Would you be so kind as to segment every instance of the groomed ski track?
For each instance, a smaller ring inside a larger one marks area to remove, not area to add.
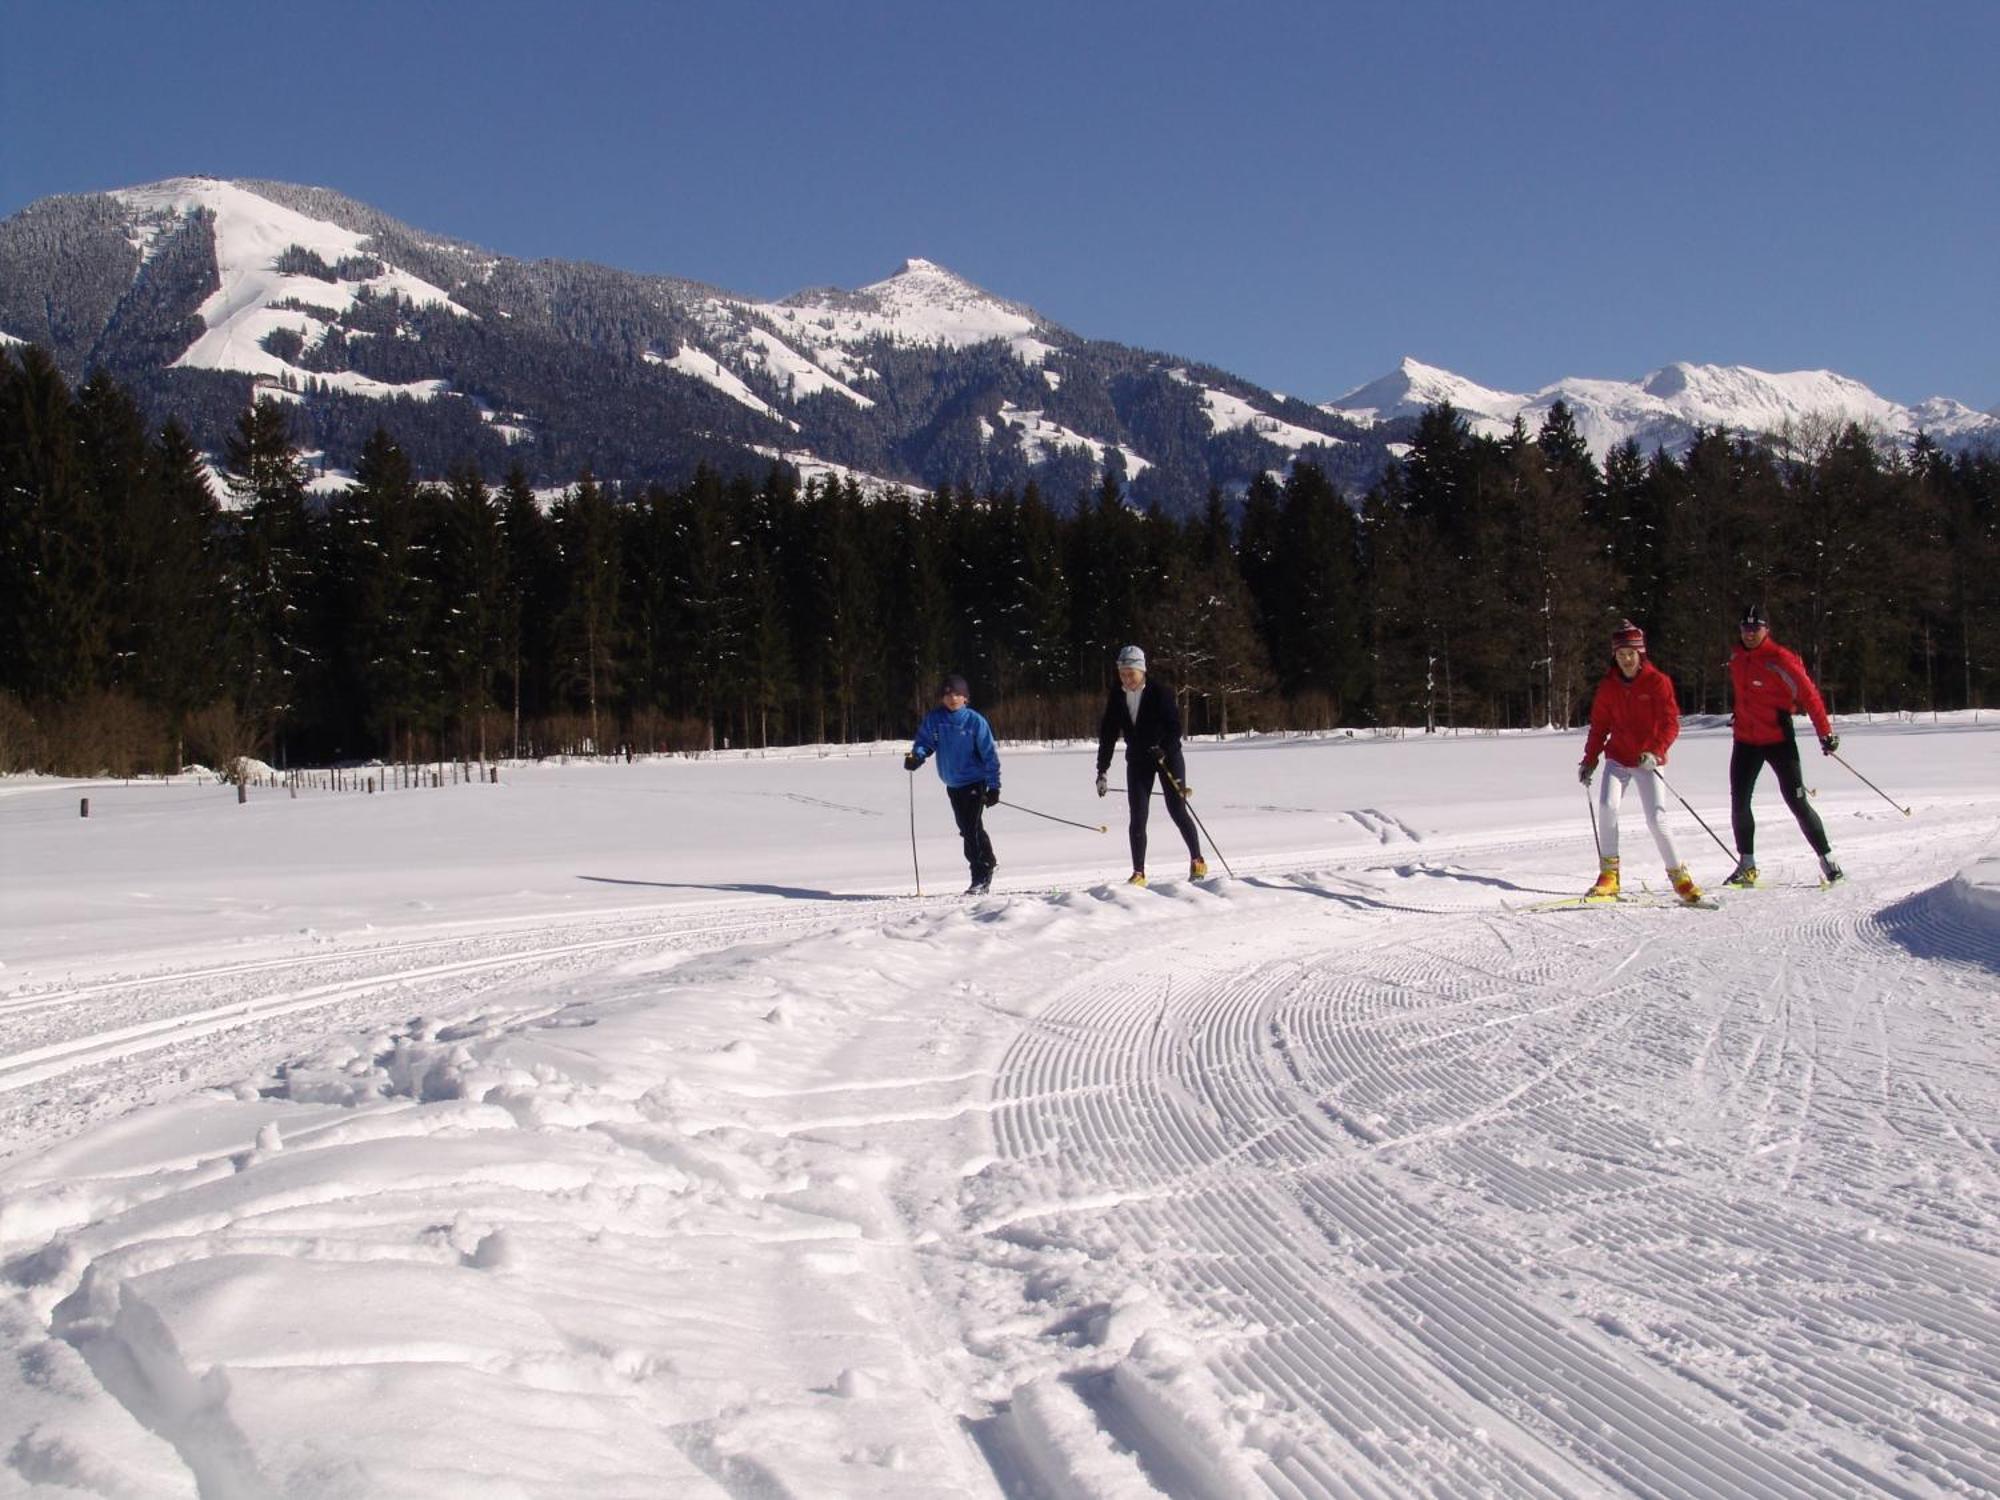
[[[993,1126],[1000,1154],[1049,1208],[994,1230],[1042,1253],[1070,1252],[1144,1280],[1212,1332],[1209,1365],[1222,1409],[1258,1415],[1257,1479],[1283,1497],[1440,1495],[1762,1497],[1992,1493],[2000,1484],[2000,1319],[1991,1209],[2000,1188],[1993,1119],[1967,1107],[1992,1098],[1993,1078],[1966,1055],[1965,1025],[1991,1039],[2000,945],[1972,935],[1938,898],[1915,897],[1886,926],[1862,892],[1771,889],[1717,924],[1668,909],[1632,908],[1588,923],[1464,912],[1422,927],[1369,921],[1366,896],[1335,879],[1299,894],[1352,906],[1354,930],[1334,944],[1291,904],[1229,917],[1256,963],[1239,969],[1226,942],[1138,947],[1051,994],[1000,1070]],[[1169,1496],[1231,1494],[1140,1401],[1116,1369],[1076,1379],[1077,1391]],[[1908,962],[1913,928],[1940,934],[1975,961]],[[1093,1185],[1087,1208],[1060,1206],[1075,1182]],[[1886,956],[1909,972],[1886,994],[1880,986]],[[1920,1359],[1884,1359],[1916,1329]],[[1856,1440],[1892,1412],[1892,1442]]]
[[[732,983],[782,991],[788,954],[816,943],[881,976],[883,1009],[815,1042],[869,1060],[923,1053],[925,1067],[752,1104],[734,1128],[829,1151],[895,1127],[933,1132],[885,1193],[903,1223],[865,1226],[878,1254],[913,1260],[930,1312],[886,1298],[882,1319],[898,1328],[988,1472],[926,1456],[852,1494],[1008,1496],[1008,1500],[1641,1496],[1693,1500],[1988,1495],[2000,1489],[2000,1268],[1995,1241],[1999,940],[1942,894],[1941,881],[1991,843],[1991,820],[1970,820],[1915,846],[1887,834],[1844,847],[1857,878],[1830,891],[1772,886],[1702,916],[1636,904],[1581,921],[1497,904],[1537,896],[1448,861],[1257,871],[1232,879],[997,893],[989,898],[755,903],[449,933],[345,951],[101,978],[0,1000],[0,1110],[70,1120],[282,1060],[301,1019],[351,1026],[486,1007],[459,1044],[503,1049],[568,1008],[615,1005],[695,955],[731,958]],[[692,1493],[748,1500],[803,1493],[768,1466],[739,1466],[672,1434]],[[185,1228],[157,1205],[158,1231],[97,1229],[101,1254],[159,1265],[183,1253]],[[373,1215],[397,1185],[359,1183],[315,1211],[318,1243]],[[214,1489],[214,1459],[155,1412],[136,1409]],[[1005,1296],[1017,1316],[953,1329],[951,1312]],[[569,1096],[541,1129],[597,1130],[603,1122]],[[969,968],[923,956],[927,946],[980,958]],[[235,1230],[204,1223],[215,1255]]]

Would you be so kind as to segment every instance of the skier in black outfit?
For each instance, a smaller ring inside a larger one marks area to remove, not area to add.
[[[1119,686],[1110,691],[1100,729],[1095,789],[1100,798],[1108,793],[1107,775],[1115,744],[1121,736],[1125,739],[1130,841],[1133,871],[1128,884],[1146,885],[1147,824],[1151,794],[1157,777],[1167,811],[1186,842],[1190,857],[1190,878],[1199,879],[1207,875],[1196,826],[1176,783],[1185,788],[1186,776],[1181,742],[1182,726],[1174,695],[1161,684],[1147,682],[1145,654],[1136,644],[1123,648],[1116,658]],[[1172,773],[1170,778],[1160,776],[1163,768]]]

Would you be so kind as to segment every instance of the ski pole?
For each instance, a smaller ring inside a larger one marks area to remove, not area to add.
[[[1006,807],[1048,820],[1091,831],[1103,833],[1108,832],[1108,825],[1092,825],[1052,815],[1002,800],[995,805]]]
[[[1155,751],[1161,774],[1179,797],[1194,818],[1198,828],[1224,866],[1226,872],[1233,879],[1233,871],[1192,805],[1191,799],[1182,784],[1174,777],[1163,751]]]
[[[1583,787],[1593,832],[1593,841],[1601,863],[1603,859],[1601,836],[1595,810],[1595,799],[1594,790],[1590,783],[1584,782]]]
[[[1837,752],[1833,752],[1831,757],[1855,775],[1866,785],[1895,807],[1907,817],[1912,815],[1912,808],[1895,803],[1894,799],[1850,764]]]
[[[918,864],[918,857],[914,813],[914,771],[908,774],[910,832],[912,852],[913,870],[915,877],[917,897],[922,897],[920,868]]]
[[[1671,785],[1656,765],[1652,770],[1660,782],[1681,804],[1718,845],[1729,858],[1734,859],[1738,857],[1735,851],[1730,849],[1692,807]]]

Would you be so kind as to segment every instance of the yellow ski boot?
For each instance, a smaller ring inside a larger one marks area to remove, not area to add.
[[[1134,871],[1126,883],[1133,886],[1144,887],[1148,884],[1147,877],[1143,871]]]
[[[1703,896],[1685,864],[1668,869],[1667,875],[1675,894],[1685,903],[1692,905],[1700,903]]]
[[[1190,879],[1199,880],[1207,877],[1209,872],[1208,866],[1204,858],[1196,857],[1190,863]]]
[[[1600,858],[1600,872],[1594,884],[1585,894],[1585,900],[1611,900],[1618,896],[1620,889],[1620,858],[1616,856]]]

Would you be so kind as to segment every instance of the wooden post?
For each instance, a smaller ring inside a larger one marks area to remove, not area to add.
[[[247,804],[247,782],[243,781],[239,781],[237,785],[237,801],[239,805]]]
[[[87,819],[89,816],[90,804],[90,799],[86,796],[80,799],[80,817]]]

